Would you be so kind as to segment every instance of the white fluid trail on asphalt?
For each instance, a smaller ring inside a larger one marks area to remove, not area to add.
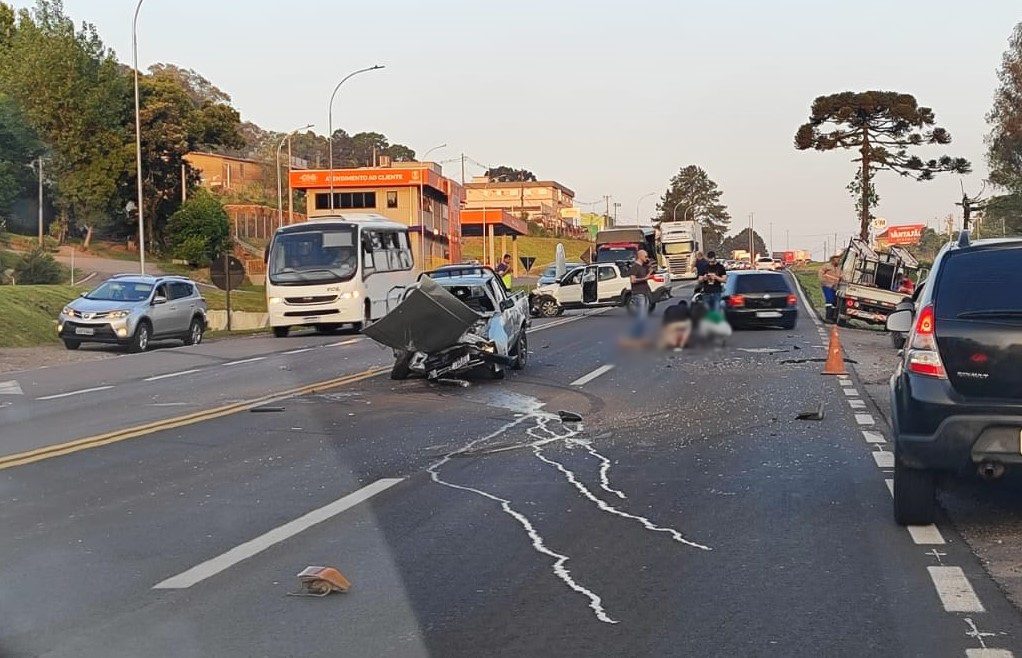
[[[555,560],[552,566],[553,571],[570,589],[585,596],[589,601],[589,606],[599,621],[606,623],[613,624],[619,623],[608,615],[602,604],[602,599],[596,594],[575,581],[565,564],[570,558],[547,547],[544,540],[527,517],[511,507],[510,501],[482,490],[446,481],[439,474],[439,469],[450,461],[454,455],[470,450],[476,445],[494,438],[526,421],[541,418],[539,410],[542,404],[537,403],[524,415],[504,425],[488,435],[471,441],[460,448],[447,454],[440,460],[427,468],[432,480],[438,484],[451,488],[476,494],[500,504],[503,511],[514,519],[524,528],[532,543],[534,550]]]
[[[611,460],[594,449],[590,441],[586,440],[569,439],[569,443],[573,445],[578,445],[582,447],[592,456],[600,460],[601,464],[599,471],[600,485],[602,489],[623,499],[627,498],[623,492],[611,486],[609,480],[609,470],[612,464]]]
[[[713,550],[709,547],[686,539],[681,533],[674,529],[656,525],[646,518],[623,511],[609,504],[594,494],[584,484],[580,482],[572,471],[559,462],[545,456],[542,451],[542,445],[533,444],[533,451],[536,457],[542,461],[557,468],[566,478],[583,496],[592,502],[602,511],[618,516],[636,521],[643,525],[647,530],[669,534],[675,541],[692,547],[707,551]],[[541,420],[543,432],[552,433]],[[570,439],[572,435],[567,435],[562,438]]]

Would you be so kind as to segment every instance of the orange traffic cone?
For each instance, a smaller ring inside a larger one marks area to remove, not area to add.
[[[824,369],[822,374],[829,375],[838,375],[847,374],[844,364],[843,352],[840,342],[838,331],[836,326],[832,326],[829,342],[828,353]]]

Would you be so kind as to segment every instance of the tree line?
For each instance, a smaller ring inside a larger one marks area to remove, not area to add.
[[[43,162],[46,213],[54,235],[63,236],[69,231],[100,234],[115,239],[132,237],[137,231],[133,68],[119,63],[113,51],[104,45],[93,24],[76,25],[65,13],[62,0],[37,0],[33,8],[17,10],[0,1],[0,215],[11,229],[14,210],[24,217],[33,214],[38,170],[28,166],[40,156]],[[163,62],[139,73],[141,151],[146,228],[159,244],[167,241],[168,222],[181,203],[183,185],[190,190],[199,185],[198,173],[183,164],[186,152],[206,150],[274,163],[281,135],[242,120],[229,95],[197,72]],[[415,152],[375,132],[353,134],[337,129],[332,140],[335,166],[364,166],[385,155],[397,161],[414,159]],[[311,131],[293,136],[291,152],[315,165],[327,166],[330,140]],[[275,203],[275,176],[271,174],[261,189],[235,191],[237,201]]]

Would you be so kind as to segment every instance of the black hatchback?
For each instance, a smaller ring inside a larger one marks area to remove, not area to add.
[[[916,309],[899,310],[888,317],[888,330],[909,332],[901,360],[890,383],[895,451],[894,502],[895,520],[902,524],[927,524],[936,516],[936,474],[977,472],[986,479],[997,479],[1009,468],[1022,466],[1022,238],[970,241],[967,231],[957,243],[946,246],[937,257]]]
[[[776,272],[754,271],[730,271],[721,296],[727,321],[735,327],[762,326],[778,326],[788,329],[793,329],[797,321],[797,298],[793,291],[785,274]]]

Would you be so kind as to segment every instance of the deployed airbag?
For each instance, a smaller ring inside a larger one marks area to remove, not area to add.
[[[434,353],[457,344],[463,335],[483,317],[470,308],[441,286],[428,277],[423,276],[417,286],[412,288],[400,304],[380,320],[364,329],[363,333],[378,342],[394,349],[413,352]]]

